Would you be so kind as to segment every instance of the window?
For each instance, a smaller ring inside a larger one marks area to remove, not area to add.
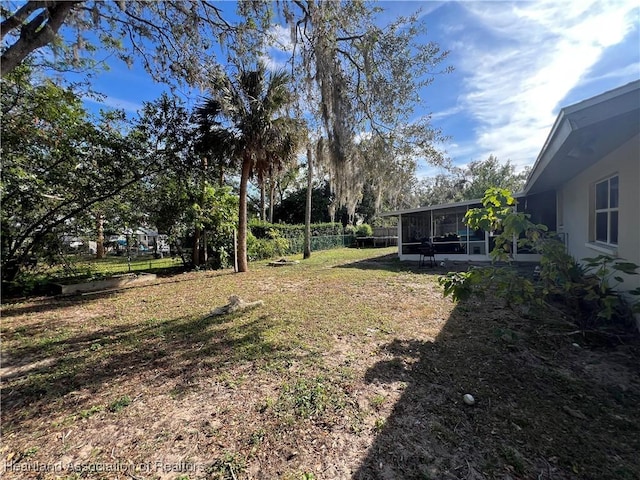
[[[595,241],[608,244],[618,245],[618,215],[619,193],[619,180],[618,176],[614,176],[595,184],[595,216],[594,220],[595,230]]]

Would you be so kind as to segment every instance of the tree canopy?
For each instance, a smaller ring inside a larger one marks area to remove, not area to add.
[[[1,70],[2,76],[9,74],[28,57],[37,65],[64,71],[89,71],[97,66],[96,51],[101,48],[105,55],[115,55],[130,66],[137,58],[154,80],[170,84],[176,82],[191,85],[201,85],[208,71],[218,62],[215,53],[216,43],[222,48],[238,28],[224,18],[221,6],[205,0],[153,2],[138,0],[102,1],[30,0],[25,2],[3,2],[0,6],[2,21],[0,28],[2,43]]]
[[[3,161],[1,226],[2,230],[2,256],[4,280],[11,279],[31,257],[56,244],[52,239],[59,238],[71,224],[82,222],[105,202],[130,190],[153,175],[183,163],[186,137],[180,111],[167,96],[163,97],[154,105],[146,105],[138,119],[131,122],[119,111],[104,112],[97,118],[92,118],[83,107],[81,99],[70,89],[62,88],[47,80],[39,82],[32,78],[30,69],[23,65],[2,80],[1,152]]]
[[[362,196],[363,184],[379,171],[375,184],[379,190],[387,189],[385,172],[375,167],[398,160],[399,168],[415,173],[415,163],[407,161],[408,156],[439,164],[443,159],[431,145],[441,137],[426,117],[416,121],[412,116],[417,105],[424,102],[422,89],[431,84],[436,74],[449,71],[448,67],[440,67],[447,55],[435,42],[424,42],[425,25],[420,22],[418,14],[399,18],[385,25],[380,25],[381,8],[377,4],[359,1],[343,2],[325,2],[314,0],[300,0],[278,4],[279,11],[289,27],[291,44],[289,64],[296,80],[295,87],[300,101],[299,108],[312,118],[311,131],[318,132],[316,140],[308,149],[324,173],[328,174],[336,208],[345,205],[352,215]],[[373,156],[370,148],[366,162],[358,147],[359,141],[363,136],[376,137],[378,145],[384,144],[385,154]],[[266,4],[244,4],[239,11],[248,18],[268,18],[271,7]]]
[[[255,2],[242,2],[238,12],[252,25],[269,25],[269,19],[280,14],[290,31],[289,64],[294,79],[298,115],[307,117],[312,133],[307,146],[307,189],[305,259],[310,255],[311,192],[314,175],[328,177],[331,190],[330,215],[333,219],[341,206],[346,206],[349,217],[354,220],[355,210],[364,197],[365,185],[373,188],[374,206],[380,208],[383,197],[396,204],[403,202],[399,196],[388,195],[398,184],[409,185],[408,177],[414,177],[418,157],[431,164],[443,164],[443,157],[432,145],[443,136],[430,125],[428,117],[412,118],[416,106],[422,102],[423,89],[433,82],[434,75],[450,71],[449,67],[439,67],[448,55],[435,42],[425,42],[420,34],[427,33],[417,13],[381,26],[380,13],[384,10],[377,4],[360,1],[340,2],[326,2],[314,0],[299,0],[275,4],[275,16],[272,10],[274,4]],[[241,44],[266,51],[271,32],[252,29],[243,31]],[[360,139],[374,137],[371,145],[363,146]]]
[[[11,277],[30,256],[45,246],[44,240],[67,222],[85,214],[89,207],[112,196],[143,177],[151,166],[143,161],[137,153],[143,149],[139,138],[136,134],[123,135],[116,125],[120,119],[116,113],[105,115],[95,124],[90,122],[80,100],[72,91],[63,89],[48,81],[32,85],[29,80],[30,72],[26,67],[13,72],[10,81],[3,79],[2,112],[2,142],[1,149],[3,162],[2,189],[2,260],[7,268],[3,268],[3,278]]]
[[[273,212],[276,194],[289,168],[296,171],[298,150],[307,143],[309,195],[315,178],[330,185],[328,209],[333,215],[345,207],[350,218],[365,198],[368,219],[383,205],[399,209],[409,202],[418,158],[437,165],[444,160],[433,144],[442,138],[426,117],[413,119],[415,108],[436,74],[450,70],[442,65],[447,54],[434,43],[423,41],[424,27],[417,14],[381,25],[379,5],[361,1],[337,2],[298,0],[291,2],[237,2],[235,13],[221,10],[227,5],[204,0],[151,2],[135,0],[104,2],[96,0],[58,1],[27,1],[0,4],[2,49],[2,153],[4,162],[2,227],[3,255],[20,267],[33,252],[47,248],[44,238],[61,234],[70,225],[122,225],[137,220],[186,235],[194,228],[194,254],[199,248],[198,235],[218,223],[213,203],[229,205],[227,183],[239,180],[239,268],[246,270],[247,198],[251,179],[261,188],[263,217],[267,188]],[[209,96],[194,113],[168,94],[145,106],[134,120],[117,111],[92,116],[84,109],[79,91],[45,78],[50,71],[93,73],[101,62],[100,55],[116,57],[130,65],[141,65],[154,81],[201,88]],[[279,20],[289,26],[291,47],[286,71],[269,72],[259,61]]]
[[[440,174],[422,181],[418,187],[418,203],[424,206],[457,202],[457,201],[478,199],[482,198],[487,189],[494,187],[500,188],[515,192],[519,192],[524,186],[528,175],[528,169],[517,171],[515,166],[508,160],[504,163],[491,154],[486,160],[473,161],[463,167],[452,167],[448,173]]]

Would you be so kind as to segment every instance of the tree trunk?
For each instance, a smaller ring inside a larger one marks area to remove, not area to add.
[[[201,238],[204,238],[205,248],[204,259],[206,264],[206,237],[202,228],[196,225],[194,233],[194,239],[192,255],[192,262],[194,266],[199,266],[202,262],[202,257],[200,254],[200,248]],[[201,186],[199,203],[201,208],[203,207],[205,199],[206,183],[206,173],[208,165],[207,157],[202,157],[201,161],[202,165]]]
[[[238,249],[237,234],[237,230],[234,230],[233,235],[234,258],[234,272],[237,273],[238,271]]]
[[[277,182],[277,186],[279,198],[279,203],[282,204],[283,200],[283,192],[284,194],[282,187],[281,182]]]
[[[270,184],[269,199],[269,222],[273,224],[274,212],[274,205],[275,197],[276,183],[272,179]]]
[[[238,237],[238,272],[248,272],[247,251],[247,189],[251,165],[250,158],[243,158],[241,177],[239,195],[239,214]]]
[[[104,238],[104,217],[100,212],[97,216],[97,228],[96,251],[96,259],[102,259],[105,257]]]
[[[203,246],[202,259],[202,263],[207,269],[208,259],[208,252],[207,237],[207,233],[206,229],[203,229],[202,234],[202,242]]]
[[[192,254],[192,263],[195,267],[200,265],[200,245],[201,229],[197,226],[195,227],[194,236]]]
[[[263,178],[260,182],[260,215],[262,222],[266,221],[266,190],[265,179]]]
[[[308,172],[307,185],[307,194],[306,199],[305,220],[304,249],[303,258],[306,259],[310,258],[311,254],[311,222],[312,200],[312,189],[313,167],[313,162],[311,146],[308,144],[307,151]]]

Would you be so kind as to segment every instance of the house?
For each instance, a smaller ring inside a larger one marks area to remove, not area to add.
[[[165,244],[166,242],[166,236],[159,235],[157,231],[144,227],[139,227],[134,230],[132,229],[127,229],[121,234],[110,236],[106,239],[108,243],[113,245],[115,251],[125,251],[129,242],[131,248],[140,251],[146,251],[155,250],[159,237],[163,237]]]
[[[562,109],[532,170],[524,190],[525,195],[555,195],[557,218],[555,229],[564,234],[568,252],[578,260],[605,254],[640,265],[640,81],[636,81]],[[640,287],[640,275],[620,275],[624,280],[624,291]],[[635,318],[640,330],[640,313]]]
[[[519,203],[518,208],[532,215],[532,221],[545,224],[562,235],[569,253],[577,259],[606,254],[640,265],[640,80],[628,84],[561,109],[557,118],[536,160],[522,192],[515,195]],[[398,216],[398,247],[400,260],[418,260],[420,244],[424,239],[434,243],[436,260],[449,259],[488,261],[492,245],[491,232],[471,231],[462,221],[466,210],[480,205],[480,200],[447,204],[386,213],[385,216]],[[514,244],[514,261],[536,260],[536,256],[528,252],[519,252]],[[640,287],[640,275],[625,277],[625,290]]]
[[[534,165],[524,189],[525,196],[541,195],[556,196],[556,231],[565,233],[568,252],[577,259],[605,254],[619,257],[640,265],[640,80],[564,108],[560,111],[547,140]]]
[[[133,232],[133,236],[134,240],[138,245],[142,245],[146,249],[154,249],[158,236],[158,232],[145,227],[139,227]]]

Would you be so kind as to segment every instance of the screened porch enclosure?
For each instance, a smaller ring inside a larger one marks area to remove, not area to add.
[[[455,258],[467,260],[490,260],[489,254],[495,245],[493,233],[469,228],[464,222],[465,213],[470,209],[483,207],[478,199],[462,203],[422,208],[408,211],[397,212],[400,218],[399,225],[399,257],[409,260],[419,258],[421,245],[426,242],[432,243],[436,255],[441,258]],[[517,210],[529,214],[531,222],[545,224],[551,230],[555,230],[557,223],[556,199],[555,192],[545,192],[540,194],[525,196],[517,196]],[[515,238],[512,249],[514,259],[536,262],[538,255],[517,245]]]
[[[479,207],[480,204],[456,206],[443,209],[422,211],[403,215],[401,219],[402,229],[402,255],[419,254],[419,250],[422,243],[427,242],[432,242],[436,254],[459,255],[487,255],[487,234],[482,230],[472,230],[464,222],[464,217],[469,208]]]

